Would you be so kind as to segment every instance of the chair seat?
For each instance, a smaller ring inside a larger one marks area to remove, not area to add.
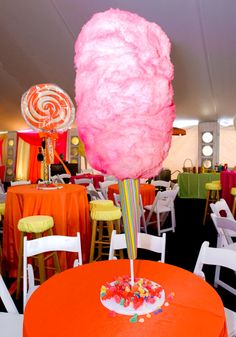
[[[119,220],[121,217],[121,211],[119,207],[114,206],[108,210],[92,209],[91,214],[90,213],[92,221],[93,220],[102,221],[110,221]]]
[[[236,196],[236,187],[232,187],[230,193],[231,195]]]
[[[23,334],[23,314],[11,313],[0,312],[0,336],[3,337],[21,337]]]
[[[5,209],[5,203],[0,203],[0,215],[3,215],[4,217]]]
[[[219,191],[221,190],[221,186],[220,183],[216,183],[210,182],[211,183],[206,183],[205,186],[206,189],[209,190],[215,191]]]
[[[92,211],[96,209],[96,210],[107,211],[112,210],[114,206],[114,204],[112,200],[92,200],[94,201],[90,201],[90,211]]]
[[[168,207],[160,203],[158,208],[158,212],[161,213],[165,212],[169,212],[171,211],[170,207]],[[153,205],[148,205],[144,207],[146,208],[145,209],[149,211],[151,210],[152,206]],[[154,207],[153,212],[157,213],[156,212],[156,209]]]
[[[18,225],[18,229],[23,232],[32,233],[41,233],[45,231],[46,231],[54,226],[54,222],[52,217],[50,216],[41,215],[37,215],[35,216],[31,216],[25,217],[19,220]]]

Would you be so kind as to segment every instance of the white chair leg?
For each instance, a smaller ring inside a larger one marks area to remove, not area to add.
[[[157,217],[157,231],[159,237],[160,235],[161,228],[160,219],[160,213],[158,212],[156,213]]]

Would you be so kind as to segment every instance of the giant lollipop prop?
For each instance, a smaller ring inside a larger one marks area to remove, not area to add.
[[[170,41],[161,28],[154,23],[149,22],[135,14],[118,10],[111,9],[103,13],[95,14],[92,18],[83,28],[78,37],[75,47],[77,122],[80,137],[85,145],[87,158],[92,167],[104,173],[113,175],[120,179],[119,184],[123,216],[125,220],[125,230],[129,256],[131,261],[136,258],[136,240],[139,217],[138,201],[139,189],[138,178],[149,178],[159,173],[163,161],[167,156],[171,141],[173,121],[175,117],[171,81],[173,77],[173,67],[170,60]]]
[[[21,106],[22,114],[27,124],[33,129],[40,132],[39,134],[41,138],[45,139],[46,145],[46,162],[48,166],[54,162],[54,155],[59,159],[67,173],[70,173],[58,154],[55,150],[55,142],[57,138],[57,131],[66,131],[74,121],[75,115],[75,109],[72,101],[66,92],[56,85],[54,84],[38,84],[38,85],[31,87],[27,92],[23,94],[21,101]]]

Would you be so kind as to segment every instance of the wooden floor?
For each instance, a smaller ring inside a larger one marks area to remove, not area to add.
[[[203,214],[204,212],[205,200],[181,199],[177,198],[175,203],[176,211],[176,222],[177,224],[175,233],[167,232],[166,253],[166,263],[172,264],[188,270],[193,271],[197,258],[199,250],[203,241],[209,241],[211,246],[216,247],[216,231],[210,218],[207,219],[206,225],[202,225]],[[222,288],[218,288],[217,291],[221,297],[225,306],[232,310],[236,311],[236,300],[235,296]],[[148,259],[153,260],[157,259],[157,255],[141,250],[138,254],[138,258]],[[223,271],[224,275],[227,279],[236,289],[236,277],[234,273],[226,271]],[[208,266],[205,270],[208,281],[212,284],[214,275],[214,268]],[[15,302],[21,313],[22,311],[22,298]],[[156,235],[156,228],[148,227],[148,233]],[[10,286],[13,280],[5,279],[6,283]],[[0,310],[3,310],[1,303],[0,304]],[[13,298],[15,300],[14,295]]]

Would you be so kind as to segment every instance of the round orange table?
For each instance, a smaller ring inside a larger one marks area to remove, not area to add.
[[[68,184],[63,184],[61,189],[45,190],[38,190],[36,185],[28,185],[9,187],[7,193],[4,219],[3,242],[3,253],[9,277],[16,277],[17,273],[18,257],[20,237],[20,233],[17,227],[18,222],[20,218],[33,215],[51,215],[54,219],[54,225],[53,230],[54,234],[73,236],[79,231],[81,236],[82,252],[84,262],[88,261],[90,248],[91,236],[91,230],[89,216],[89,207],[86,190],[84,186]],[[67,261],[65,252],[60,255],[60,263],[62,269],[73,266],[72,261]],[[72,255],[68,260],[72,260]]]
[[[155,186],[148,184],[140,184],[140,193],[142,197],[143,206],[150,205],[152,204],[155,198]],[[113,200],[114,202],[114,198],[113,193],[119,194],[119,191],[118,184],[115,184],[108,186],[108,199]]]
[[[159,262],[136,260],[134,266],[135,276],[144,277],[154,281],[163,286],[166,294],[175,293],[174,299],[168,301],[170,306],[162,306],[163,312],[156,315],[151,313],[151,318],[144,317],[144,323],[129,323],[130,316],[117,315],[116,317],[110,317],[109,312],[100,302],[100,287],[107,281],[112,281],[115,277],[129,274],[129,260],[114,260],[108,261],[96,262],[70,269],[54,276],[39,287],[31,297],[27,304],[24,316],[23,337],[76,337],[81,336],[92,337],[96,336],[107,337],[142,337],[215,337],[227,337],[227,331],[223,304],[217,293],[209,284],[190,272],[174,266]]]

